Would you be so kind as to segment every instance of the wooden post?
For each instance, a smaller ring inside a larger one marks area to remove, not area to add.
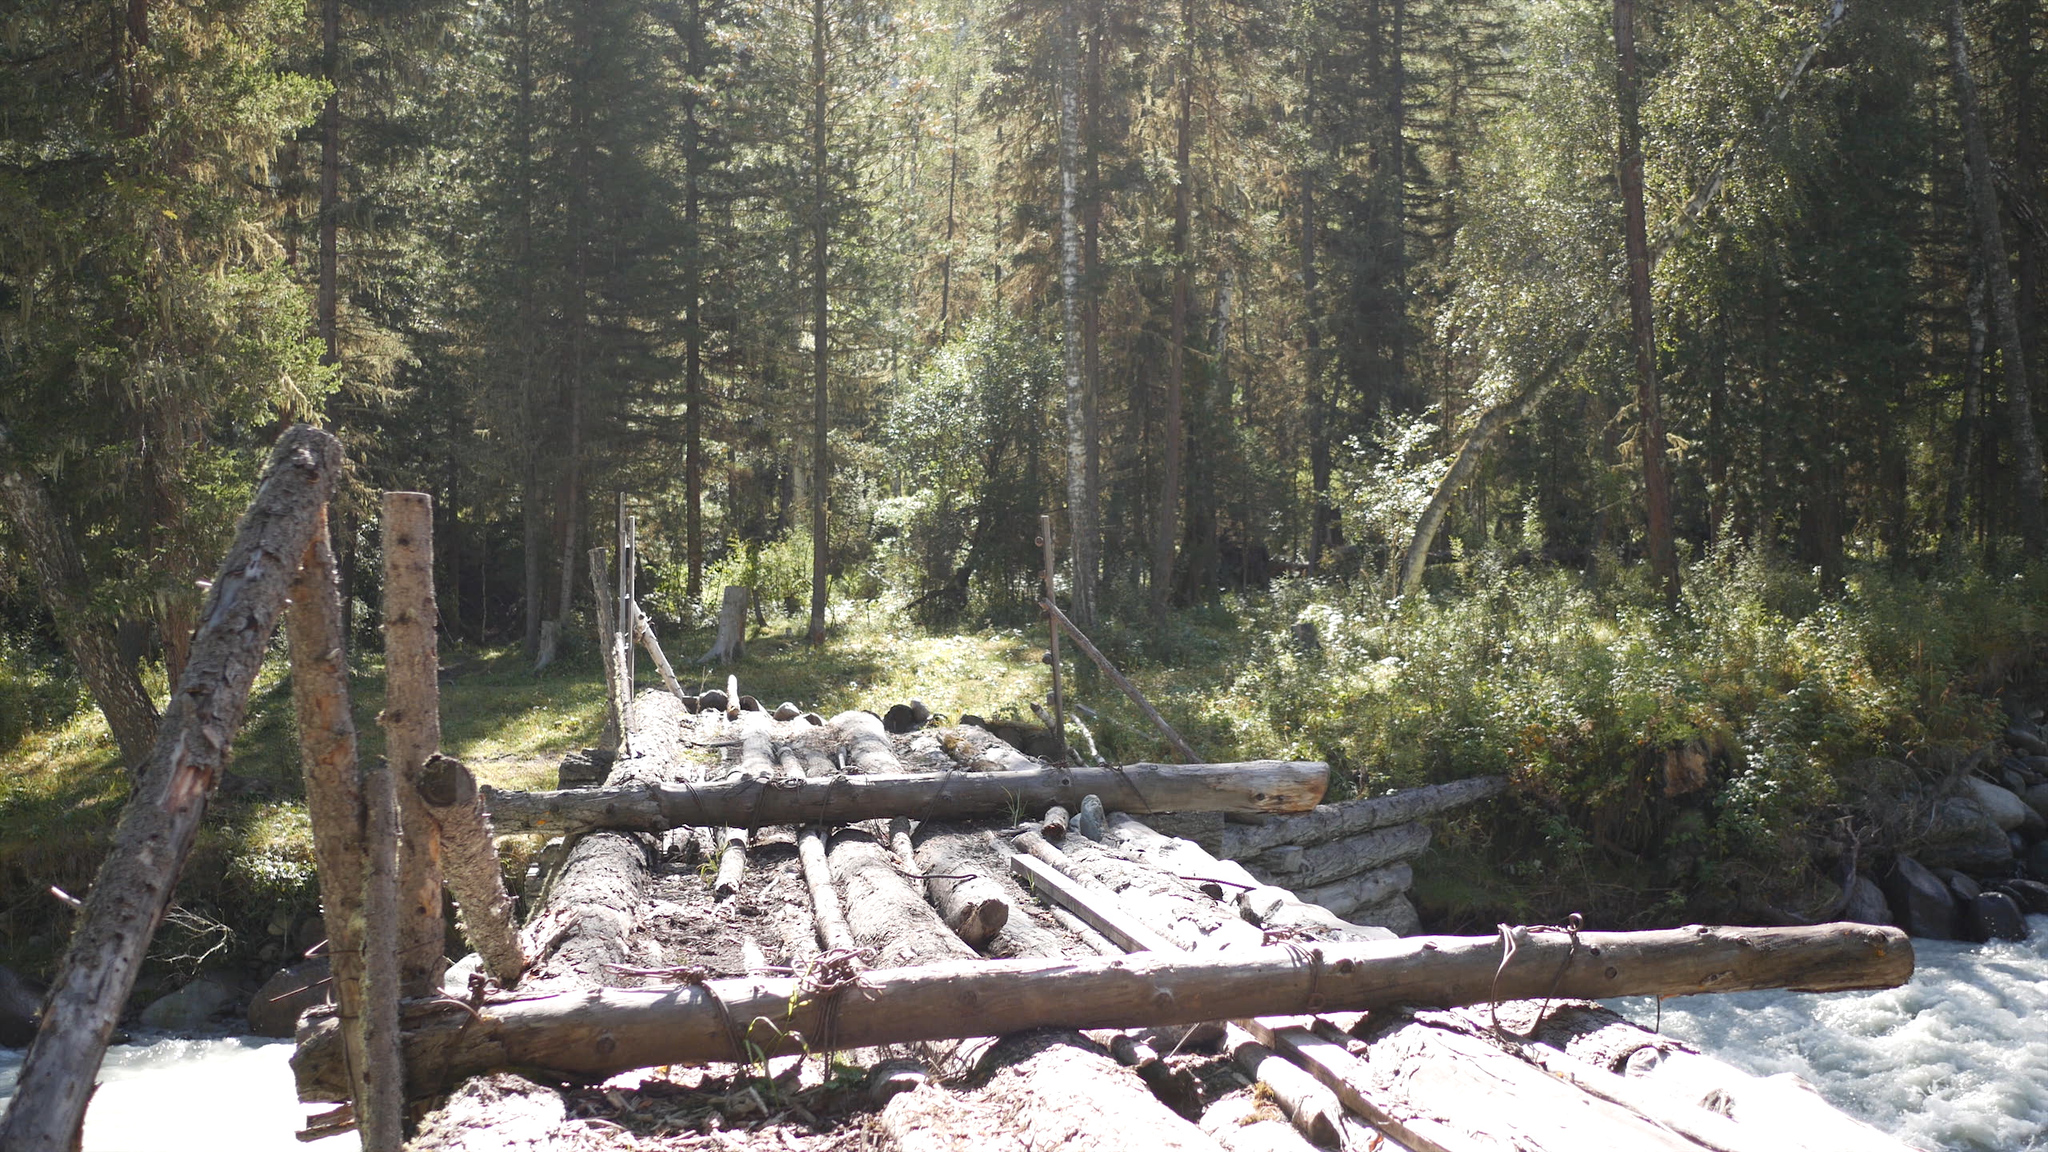
[[[366,872],[363,891],[364,923],[364,1005],[362,1026],[365,1060],[359,1118],[365,1152],[395,1152],[402,1145],[406,1094],[399,1003],[404,993],[400,953],[401,927],[401,870],[399,837],[402,820],[396,776],[385,759],[378,760],[364,778]]]
[[[1049,650],[1052,688],[1050,699],[1053,734],[1063,762],[1072,759],[1065,740],[1062,674],[1058,625],[1048,619]],[[1054,601],[1055,551],[1051,515],[1041,515],[1039,543],[1043,548],[1042,598],[1049,607]]]
[[[1125,677],[1047,597],[1040,602],[1059,628],[1064,629],[1075,642],[1136,705],[1145,716],[1158,728],[1185,763],[1199,763],[1202,759],[1165,719],[1136,686]]]
[[[418,791],[424,764],[439,748],[437,613],[433,581],[432,500],[426,493],[384,492],[382,505],[383,593],[386,669],[386,703],[380,718],[399,801],[401,827],[399,955],[401,988],[406,996],[439,996],[446,966],[439,828]]]
[[[616,624],[613,618],[612,601],[607,589],[606,553],[602,546],[589,550],[588,557],[593,592],[599,648],[605,675],[607,716],[605,727],[599,741],[599,746],[615,753],[618,749],[622,731],[620,712],[617,662],[613,655],[616,642]]]
[[[502,987],[516,986],[528,963],[518,929],[513,900],[504,887],[500,862],[487,816],[480,805],[475,778],[462,762],[437,754],[428,760],[422,775],[421,793],[440,831],[446,883],[457,904],[463,934],[483,961],[484,968]]]
[[[204,603],[185,669],[87,899],[20,1074],[13,1102],[0,1126],[0,1146],[12,1152],[65,1152],[75,1144],[102,1057],[154,932],[161,922],[246,710],[248,694],[342,463],[341,444],[324,431],[296,426],[281,437]]]
[[[349,1073],[356,1124],[367,1152],[397,1152],[403,1136],[394,985],[389,1006],[389,1026],[381,1033],[367,1021],[365,992],[366,882],[370,870],[365,838],[365,813],[341,628],[342,615],[334,561],[322,508],[290,594],[286,623],[290,644],[293,698],[331,969]],[[380,1041],[382,1051],[370,1053],[365,1035]]]

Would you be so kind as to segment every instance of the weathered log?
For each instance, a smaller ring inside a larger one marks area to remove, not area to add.
[[[481,958],[485,971],[503,987],[514,987],[525,971],[526,958],[516,922],[514,901],[505,889],[500,859],[493,845],[491,826],[479,802],[474,777],[460,761],[436,754],[423,767],[420,792],[436,822],[443,850],[443,874],[449,891],[456,901],[459,923],[465,938]]]
[[[285,622],[290,643],[293,698],[332,978],[352,1076],[356,1123],[370,1152],[394,1152],[403,1141],[400,1083],[397,1060],[395,984],[392,988],[387,1049],[371,1060],[364,1043],[365,891],[368,863],[364,845],[365,815],[347,673],[337,572],[327,530],[326,509],[321,507],[292,588]]]
[[[960,940],[897,868],[893,852],[862,831],[845,828],[832,836],[827,855],[833,876],[845,896],[848,925],[860,947],[872,951],[876,966],[898,967],[977,958],[976,951]]]
[[[1070,817],[1069,809],[1057,804],[1048,808],[1040,825],[1040,834],[1049,841],[1057,843],[1065,838]]]
[[[1187,765],[1131,764],[1115,768],[1080,766],[997,773],[951,773],[826,777],[791,788],[755,780],[729,780],[701,785],[521,792],[485,788],[486,804],[499,832],[599,827],[650,832],[685,826],[761,826],[812,822],[849,823],[907,813],[941,820],[995,816],[1097,793],[1109,809],[1119,811],[1226,810],[1280,812],[1309,808],[1327,784],[1327,766],[1319,762],[1254,761],[1234,764]]]
[[[1422,823],[1411,822],[1372,830],[1310,847],[1288,845],[1270,850],[1244,862],[1249,873],[1265,882],[1299,890],[1331,884],[1423,853],[1431,842],[1431,830]]]
[[[1226,1027],[1224,1050],[1248,1077],[1265,1084],[1296,1130],[1309,1140],[1327,1147],[1341,1146],[1344,1110],[1336,1095],[1301,1067],[1279,1056],[1240,1026],[1233,1024]]]
[[[1401,896],[1409,890],[1413,879],[1412,866],[1403,861],[1331,883],[1315,887],[1296,889],[1296,894],[1305,902],[1325,908],[1338,915],[1354,914]]]
[[[431,497],[423,493],[386,491],[382,501],[383,594],[386,699],[379,717],[399,797],[402,834],[400,842],[400,971],[403,993],[409,997],[439,995],[446,967],[440,837],[437,824],[418,792],[423,765],[439,749],[437,610],[434,587],[433,514]]]
[[[599,547],[590,549],[587,555],[592,586],[598,651],[606,656],[602,661],[606,687],[606,722],[598,741],[598,748],[615,752],[620,746],[622,723],[618,677],[618,662],[610,656],[614,646],[617,629],[613,618],[612,601],[608,587],[608,566],[606,549]]]
[[[879,1124],[886,1146],[898,1152],[1029,1152],[1050,1148],[1079,1152],[1221,1152],[1217,1144],[1154,1098],[1132,1073],[1120,1067],[1098,1047],[1069,1032],[1043,1032],[1004,1040],[983,1060],[983,1069],[994,1068],[983,1087],[962,1094],[927,1086],[895,1097],[883,1111]]]
[[[822,835],[816,828],[805,828],[798,835],[799,856],[806,885],[811,901],[816,930],[820,944],[827,950],[854,951],[858,946],[847,922],[835,888]]]
[[[724,899],[737,893],[744,881],[749,834],[745,828],[726,827],[719,832],[720,849],[719,862],[713,886],[715,899]]]
[[[1274,1106],[1262,1103],[1253,1093],[1244,1092],[1218,1100],[1204,1111],[1198,1126],[1226,1152],[1314,1152],[1319,1146],[1311,1143],[1297,1131]]]
[[[1181,1117],[1198,1122],[1203,1112],[1201,1083],[1190,1070],[1169,1064],[1146,1039],[1122,1031],[1111,1034],[1108,1048],[1116,1060],[1133,1071],[1159,1101]]]
[[[486,1003],[479,1020],[463,1009],[425,1006],[407,1047],[414,1095],[431,1094],[479,1070],[522,1065],[599,1078],[642,1066],[746,1061],[726,1020],[765,1055],[794,1054],[828,1033],[839,1048],[1005,1034],[1034,1027],[1120,1028],[1409,1005],[1449,1007],[1551,995],[1570,998],[1684,994],[1778,987],[1822,991],[1898,986],[1913,972],[1912,942],[1896,929],[1858,923],[1788,928],[1686,928],[1637,933],[1580,932],[1575,946],[1564,932],[1525,932],[1504,972],[1499,937],[1422,937],[1380,942],[1315,944],[1321,963],[1310,963],[1298,946],[1199,954],[1152,952],[1089,960],[976,960],[860,973],[858,993],[820,998],[793,979],[746,978],[661,989],[595,989]],[[303,1044],[297,1062],[303,1091],[346,1091],[331,1044]]]
[[[836,734],[843,748],[848,771],[865,775],[901,775],[903,769],[880,719],[871,713],[860,711],[847,711],[832,717],[827,726]]]
[[[1149,824],[1121,812],[1109,818],[1109,835],[1123,850],[1148,863],[1154,863],[1185,878],[1194,877],[1237,888],[1236,904],[1242,917],[1268,931],[1285,931],[1314,940],[1386,940],[1396,935],[1386,929],[1349,922],[1328,909],[1304,902],[1294,893],[1279,887],[1262,885],[1235,861],[1219,860],[1189,840],[1162,835]]]
[[[1174,951],[1178,946],[1155,931],[1121,905],[1114,893],[1085,885],[1034,857],[1020,854],[1010,857],[1011,868],[1050,899],[1074,914],[1113,942],[1129,951]]]
[[[689,697],[676,678],[671,664],[660,646],[652,625],[644,613],[639,610],[636,601],[634,615],[635,635],[654,663],[666,687],[675,698],[687,708]]]
[[[12,1152],[60,1152],[73,1146],[101,1059],[154,932],[161,922],[246,710],[248,694],[341,465],[340,444],[316,428],[294,427],[282,436],[204,603],[183,673],[85,903],[0,1130],[0,1144]]]
[[[1362,832],[1412,821],[1488,798],[1505,790],[1507,781],[1502,777],[1480,777],[1321,806],[1302,814],[1270,819],[1258,824],[1232,824],[1224,829],[1221,858],[1241,860],[1282,844],[1308,845],[1321,843]]]
[[[942,747],[952,759],[967,771],[1005,771],[1032,770],[1044,767],[1044,763],[1026,755],[1010,744],[981,726],[964,724],[939,730],[939,739]]]
[[[926,875],[926,891],[947,925],[970,946],[981,950],[1011,922],[1008,894],[990,875],[997,863],[983,833],[928,821],[921,824],[911,839],[914,849],[913,869]]]
[[[1159,730],[1176,752],[1182,756],[1185,763],[1198,763],[1201,759],[1188,742],[1180,736],[1136,686],[1126,678],[1064,614],[1048,599],[1041,598],[1040,604],[1057,623]]]
[[[400,1012],[403,984],[399,943],[401,936],[401,878],[399,841],[402,821],[396,775],[381,757],[364,777],[364,841],[366,857],[363,893],[364,933],[360,943],[364,953],[362,1032],[365,1066],[359,1074],[363,1093],[354,1099],[365,1149],[395,1152],[402,1146],[406,1101],[406,1080]]]
[[[1234,901],[1226,900],[1224,887],[1213,880],[1186,879],[1152,864],[1128,859],[1082,837],[1069,837],[1065,855],[1114,894],[1121,904],[1176,946],[1192,950],[1259,947],[1263,942],[1261,932],[1241,918]]]
[[[713,645],[698,661],[705,664],[726,664],[739,662],[743,657],[747,606],[749,602],[749,591],[746,587],[728,585],[724,589],[722,595],[717,636]]]

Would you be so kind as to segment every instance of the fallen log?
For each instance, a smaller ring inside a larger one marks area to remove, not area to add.
[[[719,831],[720,851],[719,862],[713,885],[715,899],[724,899],[735,894],[742,885],[747,861],[748,833],[744,828],[726,827]]]
[[[1413,884],[1412,866],[1403,861],[1383,868],[1379,868],[1329,884],[1296,890],[1296,894],[1305,902],[1327,909],[1337,915],[1355,914],[1358,910],[1376,907],[1405,894]]]
[[[334,437],[316,429],[295,426],[281,437],[200,611],[186,664],[80,915],[0,1130],[0,1144],[12,1152],[64,1152],[76,1139],[105,1049],[156,928],[165,914],[245,714],[251,685],[263,661],[293,580],[341,469],[342,451]]]
[[[944,751],[966,771],[1029,771],[1045,767],[1044,763],[1024,754],[1012,745],[982,727],[969,724],[940,729],[938,738]]]
[[[833,951],[853,952],[858,947],[849,926],[834,885],[822,834],[815,827],[800,830],[798,838],[798,850],[804,879],[811,902],[817,936],[822,948]]]
[[[1310,847],[1290,845],[1272,849],[1244,862],[1249,873],[1265,882],[1299,890],[1327,885],[1421,854],[1431,842],[1431,831],[1426,825],[1411,822],[1372,830]]]
[[[836,733],[845,754],[847,771],[864,775],[901,775],[904,771],[881,720],[870,712],[847,710],[828,720],[828,729]]]
[[[671,664],[660,646],[651,624],[643,613],[639,610],[636,602],[634,610],[635,635],[654,663],[666,687],[675,698],[687,708],[689,697],[676,678]]]
[[[833,835],[826,854],[834,877],[845,897],[848,926],[859,946],[872,952],[874,966],[899,967],[978,958],[976,951],[961,941],[897,868],[892,851],[861,830],[843,829]]]
[[[422,771],[419,793],[437,826],[443,851],[442,870],[446,884],[457,905],[459,923],[465,938],[480,956],[485,971],[504,988],[516,985],[528,964],[516,921],[514,901],[504,888],[501,861],[494,847],[489,822],[479,803],[475,778],[460,761],[438,754],[428,760]]]
[[[1269,931],[1286,933],[1314,940],[1382,940],[1397,935],[1383,928],[1352,923],[1326,908],[1307,903],[1285,888],[1261,884],[1237,862],[1217,859],[1191,841],[1162,834],[1148,824],[1120,812],[1109,817],[1109,835],[1122,849],[1142,860],[1155,863],[1183,877],[1197,877],[1237,888],[1236,905],[1242,918]]]
[[[1337,1096],[1301,1067],[1283,1058],[1238,1025],[1227,1025],[1223,1049],[1238,1067],[1256,1083],[1264,1083],[1295,1129],[1304,1137],[1318,1145],[1340,1147],[1344,1131],[1344,1108]]]
[[[1050,899],[1065,908],[1111,941],[1128,951],[1174,951],[1178,946],[1152,929],[1120,904],[1114,893],[1088,886],[1032,856],[1019,854],[1009,858],[1012,869]]]
[[[1311,1143],[1290,1125],[1282,1113],[1258,1099],[1253,1092],[1244,1092],[1217,1101],[1204,1111],[1198,1126],[1227,1152],[1314,1152],[1319,1146]],[[1357,1147],[1370,1147],[1368,1142]]]
[[[911,838],[914,869],[925,875],[925,890],[947,925],[969,946],[982,950],[1012,921],[1008,893],[991,877],[1000,866],[982,833],[927,821],[921,824]]]
[[[1504,971],[1499,937],[1437,937],[1193,954],[1145,953],[1092,960],[977,960],[859,973],[857,994],[817,995],[796,979],[734,979],[656,990],[606,988],[486,1002],[480,1013],[423,1005],[406,1041],[413,1095],[437,1094],[475,1072],[522,1064],[574,1077],[603,1077],[646,1065],[744,1062],[755,1055],[791,1054],[829,1034],[839,1049],[1004,1034],[1034,1027],[1120,1028],[1409,1005],[1451,1007],[1537,997],[1594,998],[1783,988],[1824,991],[1897,986],[1911,976],[1914,950],[1898,929],[1860,924],[1787,928],[1694,927],[1648,932],[1584,932],[1524,931]],[[316,1093],[346,1091],[346,1076],[325,1028],[294,1058],[305,1099],[336,1099]]]
[[[942,819],[989,817],[1056,803],[1075,803],[1092,791],[1111,810],[1137,812],[1199,810],[1285,812],[1309,809],[1327,785],[1328,766],[1319,762],[1254,761],[1242,763],[1191,765],[1130,764],[1119,767],[1038,768],[1015,772],[834,776],[786,788],[769,781],[736,779],[688,787],[662,786],[530,792],[485,789],[486,805],[499,832],[591,828],[654,832],[682,826],[764,826],[777,824],[848,823],[903,814]]]
[[[1306,813],[1267,820],[1258,824],[1229,824],[1223,831],[1221,858],[1243,859],[1284,844],[1306,845],[1317,844],[1377,828],[1409,822],[1491,797],[1506,789],[1504,777],[1480,777],[1320,806]]]

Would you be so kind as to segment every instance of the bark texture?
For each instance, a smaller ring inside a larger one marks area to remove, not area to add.
[[[515,918],[515,903],[504,887],[501,863],[493,842],[489,820],[479,802],[475,779],[465,765],[453,758],[436,755],[423,768],[421,793],[439,832],[445,881],[457,905],[461,930],[482,961],[486,972],[503,987],[516,986],[528,963]]]
[[[438,995],[446,968],[440,829],[418,791],[424,764],[439,748],[437,609],[433,581],[432,499],[425,493],[385,492],[383,497],[382,534],[384,561],[383,603],[386,668],[386,704],[379,718],[399,796],[402,833],[400,843],[400,967],[405,996]]]
[[[1226,859],[1243,860],[1280,845],[1313,845],[1375,829],[1409,822],[1489,798],[1507,790],[1506,778],[1491,775],[1320,806],[1304,814],[1268,818],[1257,824],[1229,824],[1224,827],[1221,856]]]

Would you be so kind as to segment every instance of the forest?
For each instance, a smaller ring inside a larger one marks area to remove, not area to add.
[[[2043,11],[2031,0],[562,0],[12,0],[0,31],[0,879],[9,925],[45,925],[53,828],[96,836],[120,796],[182,667],[202,596],[272,442],[293,422],[333,430],[350,458],[330,515],[355,660],[375,676],[379,491],[431,493],[443,650],[477,653],[511,685],[596,680],[585,551],[611,542],[621,498],[638,519],[641,602],[685,656],[707,641],[726,585],[749,587],[776,672],[857,648],[890,665],[954,636],[1041,639],[1038,516],[1054,515],[1061,603],[1207,752],[1327,760],[1348,792],[1505,772],[1518,817],[1454,829],[1424,914],[1453,921],[1585,907],[1637,925],[1709,909],[1824,902],[1830,860],[2001,730],[2048,634],[2048,525],[2037,424],[2048,323]],[[236,817],[247,900],[313,891],[286,784],[263,816]],[[1112,759],[1156,755],[1155,737],[1099,690],[1101,750]],[[1023,693],[966,704],[1028,715]],[[845,706],[884,708],[838,675]]]

